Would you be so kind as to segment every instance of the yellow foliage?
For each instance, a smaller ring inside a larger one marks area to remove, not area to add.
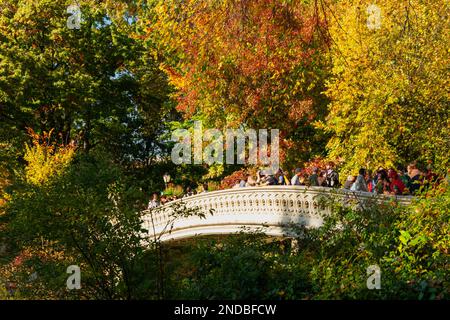
[[[176,186],[170,186],[165,189],[164,192],[165,195],[174,196],[174,195],[180,197],[183,195],[183,191],[184,192],[182,187],[178,185],[174,185]]]
[[[331,51],[333,63],[333,75],[327,84],[327,95],[331,101],[326,127],[333,135],[328,144],[331,158],[343,157],[345,161],[343,169],[344,176],[354,168],[363,167],[375,169],[379,166],[389,167],[397,163],[406,163],[413,160],[432,161],[438,169],[448,167],[448,150],[450,146],[448,118],[449,120],[448,93],[449,82],[448,73],[449,57],[448,53],[449,29],[448,1],[440,0],[430,2],[399,0],[401,1],[383,0],[374,2],[370,0],[345,0],[335,5],[335,20],[331,21],[330,32],[334,45]],[[380,12],[378,27],[370,27],[371,7],[377,7]]]
[[[75,147],[72,145],[63,146],[51,141],[51,137],[52,131],[45,133],[41,136],[37,135],[31,130],[29,130],[31,136],[33,140],[31,145],[26,145],[25,160],[28,162],[25,170],[26,174],[26,178],[28,182],[37,185],[45,184],[51,177],[61,174],[74,157],[75,151]]]

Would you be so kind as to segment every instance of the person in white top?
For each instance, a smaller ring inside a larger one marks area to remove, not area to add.
[[[152,198],[149,202],[148,204],[148,208],[146,209],[150,209],[149,210],[157,207],[161,204],[160,203],[158,200],[158,194],[154,193],[152,196]]]
[[[356,180],[353,184],[350,189],[352,191],[359,191],[368,192],[368,188],[365,179],[366,172],[364,168],[362,168],[359,170],[359,174]]]
[[[291,180],[291,185],[301,185],[300,180],[301,173],[301,169],[300,168],[296,168],[295,171],[295,173]]]

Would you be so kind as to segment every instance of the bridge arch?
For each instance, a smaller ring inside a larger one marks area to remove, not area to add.
[[[379,201],[388,201],[393,199],[402,204],[410,203],[412,196],[386,196],[363,192],[356,192],[319,187],[291,186],[267,186],[265,187],[249,187],[223,190],[203,193],[177,200],[155,209],[145,211],[144,220],[144,228],[149,230],[149,236],[157,238],[161,241],[180,240],[201,235],[221,235],[235,233],[244,230],[253,231],[260,230],[268,235],[279,237],[289,236],[288,228],[289,224],[300,224],[310,228],[316,228],[321,226],[323,222],[323,215],[329,213],[329,209],[321,205],[320,197],[339,197],[343,199],[357,198],[361,201],[372,199]],[[182,206],[186,208],[197,208],[205,217],[194,216],[182,217],[173,217],[176,206]]]

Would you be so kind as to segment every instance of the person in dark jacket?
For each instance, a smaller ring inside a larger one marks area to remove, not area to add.
[[[309,177],[309,186],[319,186],[318,175],[318,168],[314,167],[316,168],[313,168],[313,172]]]
[[[413,162],[408,165],[407,169],[409,178],[410,178],[410,182],[408,186],[409,192],[413,195],[418,192],[420,188],[422,185],[423,179],[421,171],[418,169],[416,163]]]
[[[339,177],[338,173],[334,170],[334,164],[331,162],[326,165],[326,176],[327,186],[333,188],[338,188],[340,185],[339,181]]]

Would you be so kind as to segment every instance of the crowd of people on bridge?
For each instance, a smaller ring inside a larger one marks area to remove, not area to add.
[[[374,172],[361,168],[357,176],[349,175],[342,185],[338,174],[333,163],[329,162],[323,170],[315,167],[310,170],[296,168],[291,175],[281,169],[275,172],[268,170],[258,170],[255,176],[251,174],[247,174],[246,178],[236,180],[232,188],[239,188],[265,186],[273,186],[277,185],[282,186],[290,185],[333,188],[343,188],[352,191],[366,192],[389,195],[414,195],[422,188],[426,188],[432,185],[439,183],[442,178],[433,172],[430,167],[423,171],[420,170],[415,162],[410,163],[406,168],[388,169],[381,167]],[[176,196],[167,196],[163,195],[159,198],[158,194],[154,193],[148,205],[148,210],[171,201],[179,198]],[[194,195],[195,191],[189,187],[185,191],[183,197]],[[202,185],[202,192],[208,192],[208,183]]]
[[[401,168],[397,169],[392,168],[386,169],[381,167],[374,172],[361,168],[357,176],[349,175],[343,185],[340,183],[339,174],[335,169],[333,163],[327,163],[325,170],[319,170],[319,168],[313,168],[311,174],[299,168],[295,169],[291,178],[281,168],[274,174],[269,171],[258,171],[256,179],[249,174],[246,180],[237,181],[233,188],[256,186],[279,185],[295,185],[319,187],[342,188],[353,191],[358,191],[392,195],[414,195],[423,187],[439,182],[439,177],[429,168],[424,172],[420,171],[415,163],[410,163],[405,171]]]

